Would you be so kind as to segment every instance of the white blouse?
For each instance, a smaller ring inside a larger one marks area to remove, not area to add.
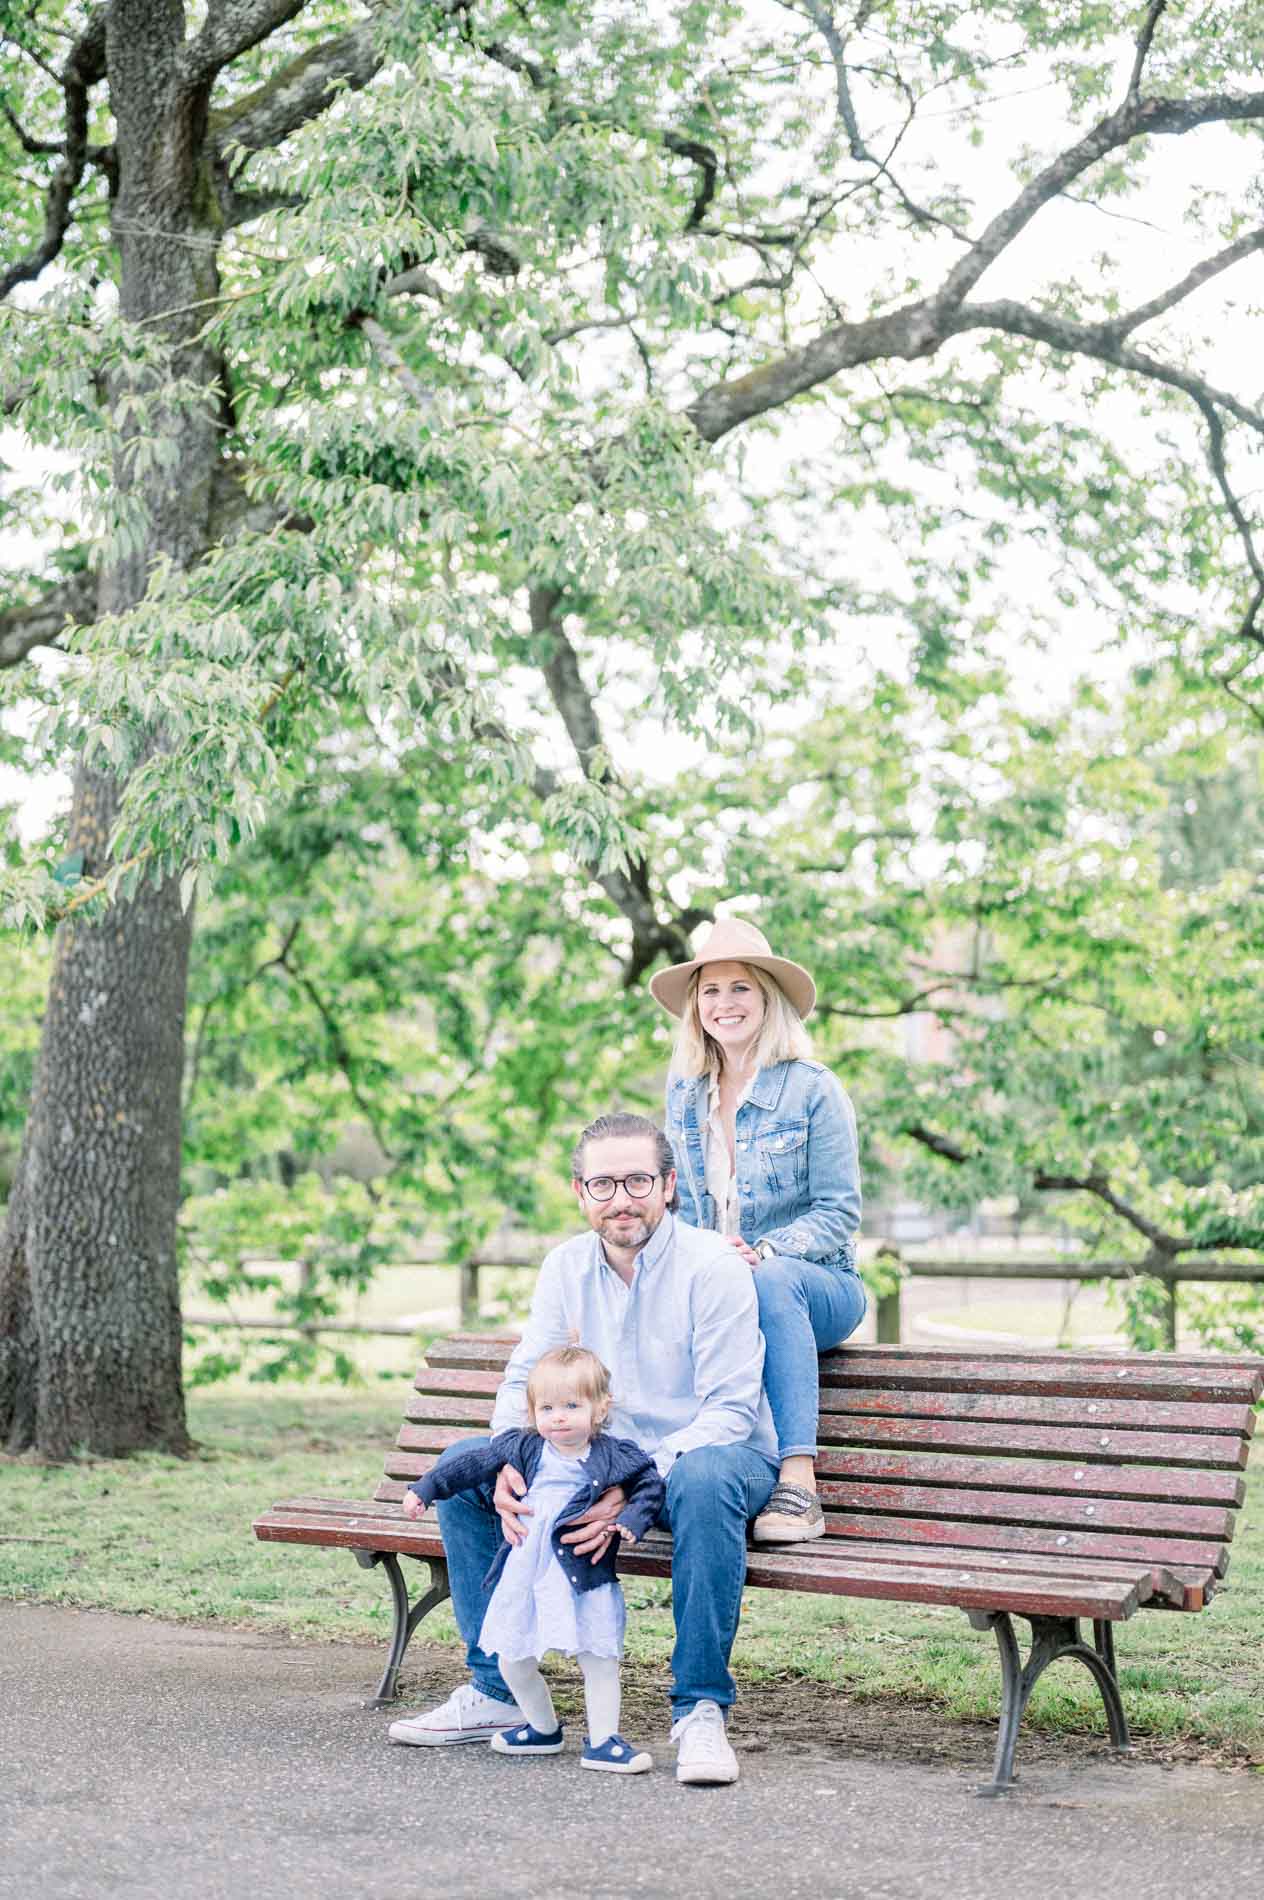
[[[713,1072],[709,1082],[706,1126],[704,1130],[706,1189],[714,1200],[717,1212],[717,1231],[724,1235],[738,1235],[741,1231],[741,1206],[733,1157],[730,1153],[721,1118],[719,1076]],[[735,1112],[746,1099],[750,1086],[749,1080],[735,1106]]]

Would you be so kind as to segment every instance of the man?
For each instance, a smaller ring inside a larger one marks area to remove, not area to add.
[[[542,1265],[524,1335],[510,1358],[491,1421],[493,1433],[524,1423],[526,1380],[539,1355],[554,1346],[578,1341],[609,1367],[615,1403],[609,1429],[649,1451],[666,1483],[666,1503],[660,1523],[673,1533],[673,1739],[678,1744],[677,1780],[722,1784],[738,1779],[738,1764],[725,1732],[725,1712],[735,1697],[729,1662],[745,1579],[747,1524],[768,1502],[777,1473],[777,1440],[761,1387],[763,1353],[752,1274],[721,1235],[688,1227],[674,1218],[676,1180],[670,1143],[652,1122],[636,1114],[613,1114],[586,1128],[572,1159],[572,1186],[591,1231],[552,1250]],[[495,1662],[476,1645],[486,1602],[481,1584],[503,1535],[520,1541],[522,1479],[506,1467],[494,1490],[464,1492],[438,1506],[456,1620],[465,1640],[471,1678],[440,1707],[391,1725],[391,1740],[416,1746],[482,1741],[523,1722]],[[623,1494],[606,1492],[564,1540],[587,1562],[607,1547]]]

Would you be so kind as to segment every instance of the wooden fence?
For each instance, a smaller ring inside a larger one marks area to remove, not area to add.
[[[1077,1259],[905,1257],[889,1245],[881,1250],[885,1262],[906,1275],[933,1278],[1074,1281],[1125,1280],[1148,1277],[1162,1286],[1162,1316],[1165,1348],[1176,1349],[1179,1287],[1182,1282],[1264,1284],[1264,1262],[1241,1262],[1217,1259],[1084,1261]],[[397,1322],[366,1323],[327,1321],[300,1322],[265,1318],[237,1319],[215,1315],[189,1314],[183,1318],[186,1327],[258,1330],[272,1332],[297,1331],[305,1335],[328,1334],[415,1337],[420,1328]],[[455,1264],[459,1277],[461,1324],[476,1327],[481,1307],[480,1276],[484,1270],[534,1270],[552,1241],[542,1240],[538,1255],[531,1258],[472,1258]],[[877,1342],[899,1345],[903,1337],[902,1289],[899,1285],[876,1301]]]

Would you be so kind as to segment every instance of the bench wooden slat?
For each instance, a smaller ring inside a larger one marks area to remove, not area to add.
[[[891,1554],[840,1554],[814,1546],[808,1551],[751,1550],[747,1582],[753,1585],[951,1605],[964,1608],[1005,1608],[1047,1615],[1125,1617],[1154,1592],[1154,1573],[1143,1568],[1061,1566],[1001,1573],[993,1563],[968,1553],[957,1563],[941,1552],[937,1562],[921,1551],[908,1557],[893,1545]],[[301,1499],[276,1505],[255,1522],[256,1535],[263,1541],[297,1542],[323,1548],[372,1549],[386,1547],[417,1557],[443,1555],[434,1516],[409,1522],[399,1514],[386,1515],[371,1505],[340,1507],[339,1500]],[[670,1576],[670,1540],[662,1537],[625,1554],[620,1563],[624,1575]]]
[[[1038,1495],[1048,1492],[1068,1496],[1157,1499],[1172,1504],[1240,1506],[1246,1485],[1240,1475],[1213,1471],[1099,1466],[1090,1463],[1038,1462],[945,1454],[939,1457],[861,1449],[823,1451],[816,1460],[817,1475],[845,1477],[855,1482],[894,1483],[1027,1491]]]
[[[1083,1359],[1074,1354],[1024,1358],[1007,1354],[970,1357],[953,1353],[902,1356],[902,1348],[841,1348],[820,1357],[824,1372],[832,1361],[841,1367],[848,1384],[885,1390],[958,1389],[1084,1397],[1136,1395],[1152,1400],[1254,1403],[1264,1387],[1264,1377],[1246,1367],[1172,1362],[1164,1355],[1149,1355],[1143,1364],[1137,1360]]]
[[[1253,1404],[1264,1392],[1264,1375],[1249,1363],[1160,1354],[1120,1362],[1119,1356],[1009,1352],[983,1355],[893,1347],[843,1347],[821,1355],[821,1378],[829,1384],[836,1375],[852,1386],[893,1392],[925,1390],[1026,1394],[1035,1396],[1101,1398],[1135,1395],[1150,1401]],[[491,1337],[459,1334],[433,1345],[427,1357],[434,1368],[502,1370],[516,1341],[512,1335]]]
[[[1130,1582],[1101,1578],[1056,1579],[1045,1576],[999,1576],[989,1571],[965,1569],[927,1570],[908,1566],[805,1559],[795,1554],[755,1551],[749,1553],[748,1585],[887,1600],[941,1604],[964,1609],[1008,1610],[1024,1614],[1116,1620],[1128,1617],[1150,1593],[1150,1573],[1140,1574]],[[626,1573],[637,1574],[645,1561],[647,1575],[654,1560],[641,1560],[634,1551],[621,1560]]]
[[[1121,1364],[1152,1368],[1159,1367],[1196,1377],[1209,1370],[1218,1375],[1227,1372],[1245,1374],[1249,1379],[1264,1382],[1264,1366],[1259,1355],[1236,1355],[1217,1352],[1165,1351],[1138,1353],[1111,1346],[1057,1351],[1041,1345],[1007,1345],[995,1352],[966,1346],[932,1347],[907,1342],[891,1344],[844,1342],[841,1346],[828,1349],[820,1355],[823,1365],[832,1357],[859,1355],[894,1367],[902,1361],[948,1358],[986,1363],[993,1359],[1007,1363],[1092,1365],[1119,1368]],[[513,1343],[517,1334],[496,1335],[498,1341]]]
[[[1087,1436],[1130,1431],[1134,1436],[1115,1449],[1121,1457],[1151,1450],[1156,1461],[1245,1465],[1256,1420],[1253,1406],[1148,1402],[1124,1398],[1035,1398],[1020,1393],[871,1393],[833,1384],[821,1392],[821,1429],[858,1418],[956,1421],[978,1425],[1028,1425],[1067,1435],[1079,1427]],[[423,1365],[416,1378],[405,1417],[489,1421],[500,1382],[499,1372],[455,1372]],[[1073,1441],[1083,1445],[1083,1455],[1092,1455],[1088,1438]],[[1189,1436],[1188,1456],[1180,1444],[1180,1435]],[[1033,1437],[1029,1446],[1034,1450],[1045,1441]],[[1071,1436],[1063,1436],[1067,1449],[1073,1448]],[[1013,1434],[1003,1441],[1020,1446]]]
[[[1123,1500],[1043,1495],[1025,1493],[871,1484],[858,1486],[826,1479],[819,1487],[823,1505],[839,1509],[912,1517],[926,1516],[1074,1529],[1164,1531],[1194,1539],[1230,1540],[1232,1533],[1232,1511],[1192,1505],[1175,1506]],[[385,1478],[400,1481],[400,1490],[432,1466],[437,1454],[392,1450],[385,1460]]]
[[[443,1557],[443,1547],[435,1517],[411,1522],[400,1517],[387,1522],[373,1516],[369,1509],[349,1517],[325,1511],[297,1511],[282,1504],[261,1515],[253,1526],[256,1536],[263,1541],[295,1542],[320,1547],[371,1550],[385,1549],[417,1557]]]
[[[832,1523],[830,1540],[790,1553],[804,1563],[828,1565],[844,1553],[849,1564],[882,1564],[936,1570],[965,1568],[998,1575],[1050,1578],[1065,1588],[1074,1580],[1097,1578],[1128,1583],[1145,1574],[1149,1579],[1149,1599],[1175,1609],[1199,1609],[1214,1580],[1208,1567],[1156,1561],[1150,1552],[1136,1552],[1130,1561],[1038,1548],[995,1549],[966,1542],[966,1533],[983,1527],[928,1525],[949,1541],[939,1542],[929,1535],[916,1544],[835,1537]],[[433,1511],[421,1520],[406,1520],[397,1506],[381,1501],[301,1497],[278,1504],[260,1520],[259,1535],[276,1540],[366,1548],[398,1548],[411,1555],[440,1554],[437,1521]],[[656,1530],[639,1547],[642,1553],[663,1558],[662,1575],[669,1575],[670,1537]],[[750,1563],[786,1554],[752,1547]]]
[[[893,1539],[1030,1553],[1034,1556],[1067,1554],[1148,1562],[1207,1590],[1228,1570],[1229,1555],[1222,1542],[1190,1537],[1165,1536],[1076,1528],[1061,1525],[932,1518],[882,1513],[861,1515],[833,1509],[824,1497],[827,1537],[848,1540]],[[408,1485],[402,1480],[383,1478],[373,1496],[379,1502],[399,1501]],[[434,1459],[418,1459],[427,1469]]]
[[[817,1435],[822,1445],[929,1451],[974,1450],[1002,1454],[1073,1458],[1096,1464],[1141,1463],[1245,1469],[1249,1454],[1249,1441],[1224,1434],[1209,1435],[1142,1432],[1110,1429],[978,1424],[972,1421],[890,1418],[859,1419],[822,1411]],[[446,1393],[435,1395],[413,1391],[407,1402],[404,1425],[446,1425],[490,1428],[494,1400]],[[396,1441],[401,1448],[424,1449],[434,1441],[424,1431],[413,1435],[402,1430]]]
[[[847,1511],[887,1513],[904,1516],[930,1516],[1097,1530],[1168,1531],[1193,1538],[1231,1539],[1234,1513],[1227,1509],[1190,1505],[1171,1506],[1153,1502],[997,1491],[984,1491],[876,1483],[861,1485],[826,1478],[819,1487],[823,1502]],[[401,1465],[408,1454],[395,1454]],[[392,1469],[392,1476],[411,1475]]]
[[[1205,1404],[1094,1397],[1089,1399],[1009,1393],[928,1390],[911,1392],[866,1391],[849,1384],[844,1375],[836,1371],[821,1381],[821,1412],[833,1416],[888,1416],[1109,1429],[1119,1427],[1140,1431],[1225,1434],[1250,1440],[1256,1428],[1257,1414],[1250,1404]],[[474,1375],[444,1374],[435,1377],[477,1377],[489,1380],[493,1391],[498,1383],[495,1373]]]
[[[849,1540],[899,1540],[934,1545],[941,1542],[1042,1556],[1075,1555],[1093,1559],[1150,1562],[1165,1569],[1187,1571],[1191,1580],[1222,1576],[1228,1567],[1228,1553],[1219,1541],[1040,1525],[953,1520],[889,1514],[861,1514],[825,1508],[827,1536]]]
[[[1180,1471],[1068,1463],[1052,1460],[1037,1463],[995,1458],[952,1456],[921,1456],[858,1448],[845,1451],[822,1451],[815,1460],[818,1477],[843,1477],[856,1483],[938,1485],[1009,1491],[1017,1490],[1073,1496],[1156,1499],[1168,1504],[1241,1505],[1245,1480],[1234,1474],[1200,1470]],[[422,1421],[401,1426],[396,1447],[409,1452],[438,1451],[470,1435],[462,1426]]]
[[[415,1391],[408,1396],[405,1412],[405,1422],[433,1421],[443,1423],[464,1422],[468,1425],[489,1426],[494,1404],[494,1399],[468,1396],[446,1392],[434,1395]]]
[[[430,1393],[448,1392],[478,1397],[495,1395],[502,1381],[502,1371],[483,1371],[473,1368],[448,1369],[432,1360],[418,1368],[413,1384],[418,1391]]]
[[[931,1451],[972,1450],[1078,1459],[1094,1463],[1140,1463],[1245,1469],[1249,1453],[1247,1439],[1220,1434],[1142,1432],[1115,1427],[1005,1424],[957,1420],[883,1417],[863,1419],[822,1410],[818,1434],[820,1443]]]

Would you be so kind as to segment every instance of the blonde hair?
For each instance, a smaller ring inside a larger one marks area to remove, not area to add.
[[[756,1069],[765,1069],[783,1061],[811,1057],[812,1043],[801,1018],[775,977],[757,966],[738,961],[761,992],[765,1003],[765,1015],[751,1052]],[[724,1066],[724,1051],[702,1026],[697,996],[707,965],[703,965],[691,976],[672,1059],[672,1074],[683,1077],[718,1074]]]
[[[610,1385],[610,1374],[602,1361],[590,1351],[576,1344],[548,1350],[535,1363],[528,1378],[526,1393],[528,1421],[532,1429],[536,1428],[535,1407],[542,1385],[549,1383],[549,1377],[590,1401],[593,1407],[593,1424],[595,1432],[602,1428],[613,1403]]]

